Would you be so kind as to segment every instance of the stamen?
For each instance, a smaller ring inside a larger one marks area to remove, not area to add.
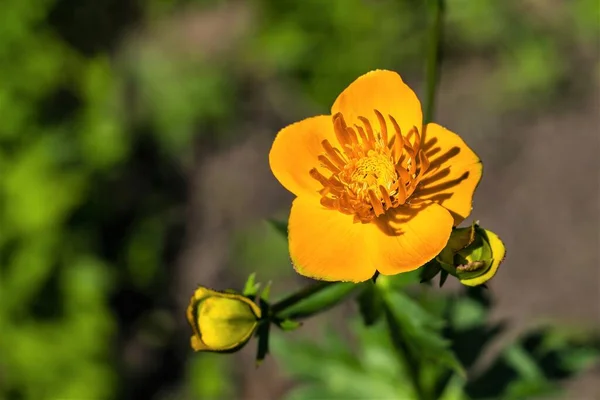
[[[319,154],[318,159],[322,164],[322,165],[333,173],[335,174],[340,172],[340,169],[333,164],[325,155],[320,155]]]
[[[352,127],[347,127],[346,130],[347,135],[351,141],[352,147],[357,146],[359,145],[356,132],[354,130]]]
[[[429,168],[430,164],[430,162],[428,158],[423,151],[419,152],[420,169],[418,179],[419,179],[426,173]]]
[[[326,139],[321,142],[324,149],[329,156],[331,160],[335,163],[338,168],[343,169],[346,164],[346,162],[342,157],[339,151],[333,147],[332,147],[330,143]]]
[[[406,189],[405,184],[401,182],[398,186],[398,195],[397,199],[399,204],[404,204],[406,201],[408,197]]]
[[[374,110],[380,125],[380,129],[381,129],[380,133],[383,143],[384,146],[387,146],[388,144],[387,125],[385,120],[383,116],[378,110]]]
[[[400,181],[404,183],[408,183],[410,180],[410,176],[408,172],[405,168],[400,165],[396,165],[395,170],[396,168],[396,171],[400,177]]]
[[[363,145],[364,149],[368,151],[368,150],[372,149],[372,145],[367,136],[363,128],[358,125],[354,125],[358,131],[360,138],[362,142],[362,147]]]
[[[339,203],[340,202],[336,200],[338,199],[334,199],[327,197],[322,197],[320,200],[320,204],[324,207],[330,209],[335,209],[339,208],[337,206]]]
[[[346,129],[347,127],[343,118],[341,114],[337,113],[333,118],[334,122],[334,132],[339,142],[342,146],[344,149],[346,145],[351,143],[347,135]]]
[[[384,214],[384,210],[380,199],[378,198],[373,190],[369,190],[368,193],[370,201],[376,216],[379,217],[379,216]]]
[[[311,177],[319,182],[323,187],[319,192],[322,206],[353,216],[353,221],[365,223],[384,214],[388,210],[408,202],[411,195],[424,177],[429,176],[431,164],[427,156],[421,149],[421,136],[416,127],[411,128],[407,135],[403,135],[398,123],[391,114],[384,118],[380,111],[374,110],[379,126],[375,132],[369,119],[362,116],[357,117],[359,122],[351,127],[347,126],[344,116],[338,112],[333,118],[334,131],[339,145],[335,148],[327,139],[321,142],[324,153],[318,156],[320,167],[311,169],[309,173]],[[388,133],[387,123],[391,124],[393,131]],[[332,173],[328,178],[326,173]]]
[[[375,143],[375,137],[372,128],[368,119],[364,117],[360,116],[357,118],[362,121],[365,126],[365,127],[367,134],[368,141],[372,142],[370,143]]]
[[[421,137],[420,135],[417,127],[413,126],[411,130],[411,132],[414,132],[415,136],[415,141],[413,147],[415,153],[417,153],[420,151],[421,147]]]
[[[386,210],[391,208],[392,207],[392,203],[389,194],[386,189],[383,185],[380,185],[379,188],[384,202],[386,206]]]
[[[409,175],[412,175],[411,176],[415,173],[416,169],[416,162],[415,157],[416,155],[413,147],[411,146],[409,141],[407,140],[404,144],[404,148],[408,154],[409,158],[407,162],[407,166],[409,167]]]
[[[398,124],[396,120],[390,115],[388,115],[389,118],[394,128],[395,132],[394,154],[397,160],[399,159],[402,153],[402,150],[404,146],[404,140],[401,133],[401,129]]]
[[[330,183],[328,179],[324,176],[315,168],[314,168],[309,171],[309,175],[320,183],[325,187],[329,187]]]
[[[317,192],[323,197],[327,197],[326,196],[332,193],[331,187],[327,186],[328,187],[324,187]]]

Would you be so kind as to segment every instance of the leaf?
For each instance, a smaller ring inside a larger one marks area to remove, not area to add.
[[[360,285],[354,283],[340,282],[330,284],[325,288],[320,291],[277,313],[275,316],[280,319],[294,319],[305,318],[319,312],[334,306],[360,287]]]
[[[441,336],[440,330],[443,325],[443,321],[428,312],[412,299],[398,292],[386,292],[385,297],[388,323],[396,346],[399,350],[418,360],[424,360],[443,365],[462,376],[467,375],[463,367],[450,349],[450,343]]]
[[[421,276],[420,274],[421,279],[420,283],[422,283],[430,281],[440,272],[442,268],[439,262],[438,263],[435,259],[425,264],[421,271]]]
[[[269,281],[262,291],[260,297],[264,302],[268,302],[268,300],[270,296],[270,291],[272,283],[272,281]]]
[[[464,383],[465,385],[464,379],[457,376],[453,376],[448,383],[444,389],[443,393],[439,396],[439,400],[468,400],[468,397],[464,391]]]
[[[509,347],[505,352],[504,356],[508,364],[515,369],[519,375],[528,380],[536,380],[543,379],[544,374],[535,361],[521,346],[516,344]]]
[[[462,297],[455,301],[450,311],[450,315],[452,323],[454,329],[463,330],[471,329],[484,324],[486,317],[486,308],[475,300],[467,297]]]
[[[390,289],[401,290],[407,287],[420,282],[420,277],[421,269],[419,268],[412,271],[406,272],[391,276],[378,276],[376,283],[377,286],[382,288],[385,290],[392,290]]]
[[[285,331],[289,331],[294,330],[302,326],[302,322],[295,321],[288,319],[284,319],[286,320],[275,321],[276,325],[281,329]]]
[[[347,341],[340,337],[340,333],[332,329],[326,329],[325,337],[305,339],[298,341],[279,334],[273,336],[273,351],[286,370],[292,374],[292,378],[299,383],[286,399],[337,399],[341,400],[362,399],[416,399],[402,369],[395,358],[383,323],[378,324],[366,329],[362,323],[354,318],[349,325],[355,335],[355,345],[351,346]]]
[[[560,333],[556,334],[563,329],[555,325],[532,331],[507,346],[499,358],[493,361],[487,370],[483,371],[477,378],[467,383],[466,390],[471,397],[485,399],[491,398],[516,399],[546,397],[557,392],[561,380],[573,376],[577,371],[566,368],[565,360],[577,353],[576,348],[585,348],[589,350],[598,349],[598,339],[595,335],[576,346]]]
[[[268,224],[272,226],[276,231],[286,238],[288,237],[288,226],[287,222],[282,221],[273,219],[267,219]]]
[[[449,274],[447,270],[442,270],[440,274],[440,278],[439,285],[440,288],[443,287],[443,286],[446,281]]]
[[[363,289],[357,298],[360,313],[366,326],[370,326],[377,322],[382,315],[383,307],[383,301],[376,284],[366,283]]]
[[[257,294],[260,287],[260,283],[256,283],[255,279],[256,277],[256,273],[254,272],[249,275],[249,276],[246,281],[243,291],[243,295],[250,298],[255,298]]]

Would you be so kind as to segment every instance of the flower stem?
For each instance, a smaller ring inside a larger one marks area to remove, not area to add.
[[[443,30],[443,24],[445,8],[444,0],[428,0],[430,19],[427,57],[425,69],[426,79],[426,99],[424,115],[424,123],[426,124],[432,121],[435,110],[436,100],[436,90],[439,79],[439,67],[441,63],[441,46]],[[409,370],[409,375],[417,396],[419,400],[428,400],[430,397],[428,392],[423,385],[422,378],[422,372],[423,366],[418,354],[414,354],[412,350],[407,346],[402,346],[402,349],[405,354]]]
[[[292,306],[305,299],[338,282],[329,282],[319,281],[315,283],[302,289],[279,301],[271,306],[271,312],[275,314],[282,311],[287,308]]]
[[[424,119],[425,124],[431,122],[435,111],[436,91],[437,84],[439,80],[439,67],[441,60],[441,45],[443,30],[443,19],[445,9],[444,0],[429,0],[430,22],[426,66],[426,97]]]

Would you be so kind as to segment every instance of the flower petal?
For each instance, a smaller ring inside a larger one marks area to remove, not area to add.
[[[269,154],[269,164],[274,175],[285,188],[297,196],[302,193],[314,195],[318,195],[317,191],[322,188],[321,184],[308,174],[311,169],[319,166],[318,156],[324,152],[321,142],[325,139],[329,140],[332,144],[337,143],[331,116],[315,116],[290,125],[280,130],[275,139]],[[320,169],[328,177],[328,171]]]
[[[289,246],[290,254],[294,267],[298,273],[311,278],[328,281],[344,281],[361,282],[369,279],[375,274],[375,269],[370,258],[372,254],[366,246],[365,236],[368,232],[369,224],[353,223],[353,216],[344,214],[338,211],[326,209],[320,205],[317,198],[300,196],[293,201],[289,222]]]
[[[430,123],[426,127],[425,133],[424,150],[431,163],[429,171],[421,182],[419,188],[412,196],[419,200],[434,201],[449,210],[454,218],[454,225],[460,224],[471,212],[473,195],[482,175],[483,167],[479,158],[458,135],[434,123]]]
[[[387,119],[390,114],[398,122],[403,134],[407,134],[414,125],[420,131],[422,127],[422,114],[421,105],[416,95],[402,80],[396,72],[384,70],[376,70],[367,73],[358,78],[341,93],[335,101],[332,107],[332,115],[342,113],[348,125],[361,124],[357,117],[362,116],[368,118],[372,123],[377,120],[374,112],[375,108]],[[378,129],[377,122],[374,129]]]
[[[376,224],[371,224],[372,229],[369,236],[371,243],[373,261],[378,271],[384,275],[394,275],[399,273],[411,271],[420,267],[438,255],[447,243],[452,230],[453,218],[447,210],[434,203],[425,203],[418,208],[410,207],[400,207],[391,210],[379,218]]]

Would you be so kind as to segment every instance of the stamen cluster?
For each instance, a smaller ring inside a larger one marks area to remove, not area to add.
[[[408,202],[411,195],[430,166],[430,162],[422,149],[419,131],[414,126],[404,137],[397,122],[392,116],[388,115],[389,122],[393,128],[393,137],[388,137],[388,122],[378,110],[374,110],[379,124],[379,130],[375,132],[368,118],[362,116],[358,117],[362,125],[356,124],[352,127],[348,127],[341,112],[333,116],[334,130],[342,151],[326,140],[321,141],[324,153],[318,156],[321,167],[332,173],[328,178],[315,168],[310,170],[310,176],[320,182],[324,188],[319,191],[322,197],[320,201],[323,206],[350,215],[354,215],[354,222],[368,222],[382,215],[388,210]]]

